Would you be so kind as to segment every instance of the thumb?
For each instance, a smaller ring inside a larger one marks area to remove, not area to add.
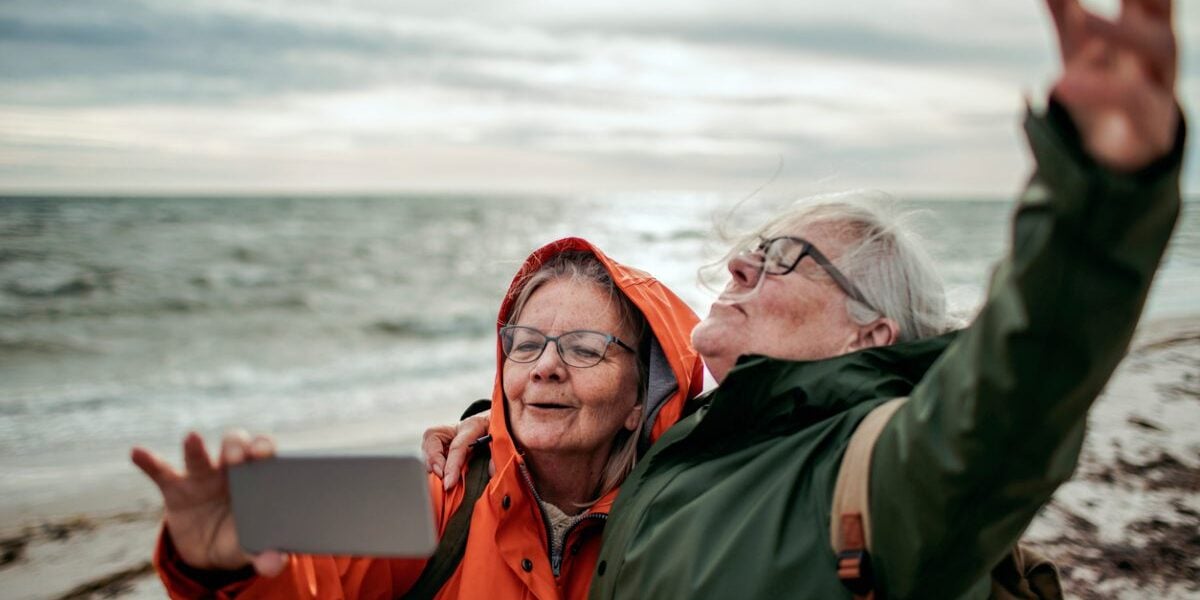
[[[252,562],[254,568],[257,573],[266,577],[274,577],[280,574],[287,566],[289,559],[288,555],[281,552],[270,550],[253,557]]]

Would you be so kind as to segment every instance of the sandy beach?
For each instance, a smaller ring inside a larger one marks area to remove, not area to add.
[[[1153,320],[1141,326],[1131,351],[1091,413],[1084,455],[1074,478],[1062,488],[1029,529],[1025,541],[1050,556],[1060,566],[1069,598],[1200,598],[1200,315],[1190,317]],[[126,598],[159,598],[165,595],[150,565],[150,555],[160,524],[155,489],[130,466],[97,475],[96,481],[45,499],[5,499],[0,509],[0,588],[5,599],[121,597]],[[420,415],[422,423],[376,423],[355,431],[342,431],[333,438],[367,440],[367,446],[410,448],[424,423],[453,418],[458,406]],[[281,447],[318,448],[329,432],[311,432],[280,439]]]

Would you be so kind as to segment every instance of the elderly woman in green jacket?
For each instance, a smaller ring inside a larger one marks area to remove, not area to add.
[[[983,308],[969,327],[949,334],[939,281],[904,235],[860,205],[836,202],[800,209],[774,220],[729,256],[730,283],[691,338],[719,386],[652,447],[625,484],[610,517],[590,593],[592,598],[832,598],[852,595],[905,598],[988,597],[990,573],[1058,486],[1071,476],[1081,449],[1087,412],[1126,350],[1177,215],[1183,127],[1175,99],[1176,55],[1169,0],[1125,0],[1115,23],[1087,13],[1075,0],[1049,0],[1065,66],[1045,113],[1028,115],[1025,126],[1037,167],[1014,218],[1011,254],[996,267]],[[868,460],[865,547],[850,576],[839,577],[839,556],[831,549],[834,490],[846,449],[866,416],[892,398],[910,397],[886,418]],[[427,436],[427,449],[437,451],[448,433]],[[474,422],[459,426],[462,438],[478,435]]]

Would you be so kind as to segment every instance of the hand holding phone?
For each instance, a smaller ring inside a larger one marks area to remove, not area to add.
[[[275,447],[273,440],[264,434],[251,438],[245,431],[236,430],[223,436],[221,451],[215,460],[211,458],[200,435],[194,432],[188,433],[183,442],[184,469],[180,471],[152,452],[142,447],[133,447],[130,458],[156,485],[162,493],[167,534],[183,562],[197,569],[235,570],[251,564],[260,575],[274,576],[286,567],[286,556],[279,552],[269,551],[256,555],[247,554],[240,545],[234,523],[226,472],[228,467],[250,460],[264,460],[274,455]]]
[[[288,556],[280,551],[383,556],[428,556],[437,546],[425,467],[417,457],[384,456],[298,457],[275,458],[275,443],[266,435],[252,437],[240,430],[225,434],[217,460],[211,459],[199,434],[192,432],[183,439],[184,468],[181,472],[146,448],[134,447],[130,458],[159,488],[164,500],[164,513],[169,537],[183,561],[194,568],[234,570],[251,564],[260,575],[273,576],[284,570]]]

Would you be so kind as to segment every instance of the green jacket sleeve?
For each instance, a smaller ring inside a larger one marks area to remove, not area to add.
[[[1071,476],[1081,448],[1088,409],[1125,353],[1179,210],[1179,173],[1184,135],[1182,124],[1172,154],[1135,174],[1116,174],[1099,167],[1085,155],[1066,111],[1053,102],[1045,115],[1028,115],[1025,128],[1038,166],[1017,207],[1010,254],[995,268],[983,310],[933,367],[880,436],[872,458],[869,504],[872,523],[873,564],[878,588],[888,598],[946,598],[967,595],[1013,545],[1055,488]]]

